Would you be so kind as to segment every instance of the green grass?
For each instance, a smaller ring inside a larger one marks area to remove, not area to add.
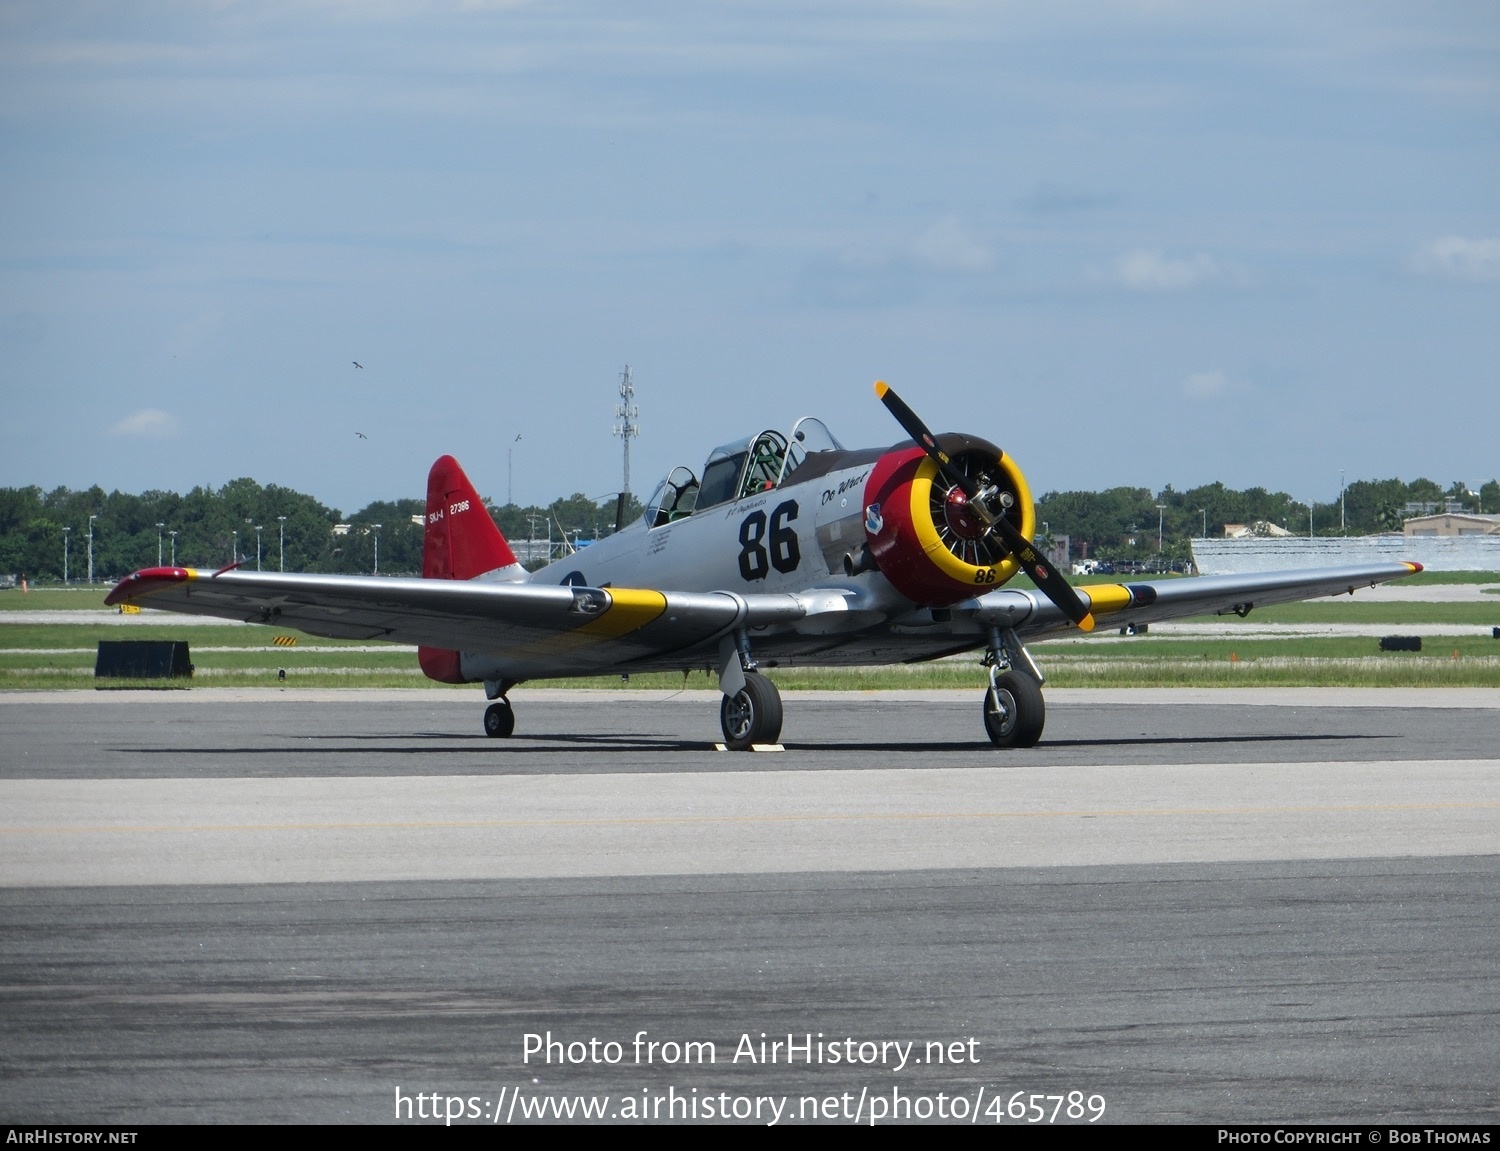
[[[1449,659],[1456,650],[1461,658],[1500,657],[1500,641],[1487,635],[1426,637],[1422,653],[1379,652],[1379,638],[1370,636],[1248,636],[1241,638],[1188,637],[1179,639],[1149,637],[1070,640],[1032,645],[1034,651],[1054,662],[1078,659],[1130,662],[1153,659],[1183,659],[1230,662],[1232,655],[1241,660],[1268,659],[1348,659],[1370,657],[1400,659],[1414,655],[1429,657],[1436,654]]]
[[[92,587],[56,587],[34,588],[23,594],[18,588],[0,590],[0,613],[7,611],[105,610],[104,598],[113,584],[97,584]]]
[[[1500,640],[1468,636],[1431,638],[1422,653],[1380,653],[1374,637],[1350,637],[1176,641],[1145,639],[1034,645],[1033,652],[1052,686],[1146,687],[1155,686],[1447,686],[1500,687]],[[195,687],[284,686],[288,688],[365,687],[444,688],[422,677],[410,650],[315,652],[293,649],[212,651],[194,647]],[[766,669],[784,690],[872,690],[906,688],[965,689],[984,684],[986,675],[976,654],[933,663],[850,669],[786,668]],[[93,651],[52,653],[0,652],[0,689],[93,688]],[[544,686],[670,690],[715,688],[715,680],[702,672],[671,672],[545,681]]]
[[[1401,585],[1500,584],[1500,572],[1460,572],[1424,571],[1399,580]]]
[[[186,641],[195,647],[272,647],[274,637],[283,635],[297,638],[294,647],[279,650],[296,651],[308,647],[350,647],[369,646],[366,641],[314,637],[291,629],[260,626],[182,624],[157,616],[146,622],[119,625],[106,623],[8,624],[0,616],[0,649],[77,647],[92,650],[100,640],[160,641],[165,640]]]
[[[1451,571],[1423,571],[1402,578],[1395,582],[1402,586],[1437,585],[1500,584],[1500,572],[1484,571],[1471,572]],[[1190,578],[1177,573],[1143,574],[1099,574],[1080,576],[1066,575],[1067,582],[1075,586],[1086,586],[1095,584],[1142,583],[1158,583],[1170,579]],[[1019,573],[1007,586],[1021,587],[1032,589],[1036,585],[1023,573]]]
[[[1482,626],[1500,626],[1500,598],[1492,603],[1398,601],[1394,602],[1361,602],[1356,595],[1353,599],[1321,600],[1285,604],[1253,609],[1246,618],[1247,623],[1289,623],[1298,624],[1321,623],[1377,624],[1398,629],[1423,624],[1458,624]],[[1238,622],[1234,616],[1210,616],[1192,617],[1197,620],[1215,620],[1232,624]]]
[[[1253,633],[1212,637],[1102,637],[1034,645],[1035,656],[1053,686],[1500,686],[1500,642],[1487,636],[1489,627],[1500,626],[1500,599],[1493,603],[1318,601],[1254,610],[1246,623],[1361,623],[1378,625],[1392,634],[1420,634],[1423,624],[1472,624],[1486,633],[1460,637],[1428,637],[1422,653],[1380,653],[1375,637],[1268,637]],[[446,690],[421,675],[411,649],[312,637],[280,629],[223,624],[186,625],[168,616],[149,615],[114,623],[8,624],[0,613],[0,691],[92,687],[96,644],[101,640],[187,640],[197,669],[193,686],[416,687]],[[975,688],[986,682],[977,655],[929,664],[857,669],[774,668],[771,673],[784,690],[927,688]],[[103,587],[0,592],[0,610],[101,610]],[[547,685],[666,690],[715,688],[715,680],[700,672],[687,677],[673,673],[546,681]],[[1500,584],[1500,573],[1423,573],[1411,582]],[[276,635],[296,635],[295,647],[272,647]],[[139,686],[138,681],[107,681],[110,687]],[[1234,617],[1201,617],[1236,627]],[[1091,582],[1116,582],[1116,577],[1095,577]]]

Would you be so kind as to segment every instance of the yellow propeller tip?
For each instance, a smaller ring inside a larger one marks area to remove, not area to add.
[[[1094,630],[1096,621],[1091,613],[1085,615],[1078,623],[1078,627],[1085,632],[1090,632]]]
[[[873,384],[877,397],[883,398],[886,393],[889,389],[888,385],[882,381],[877,381]]]

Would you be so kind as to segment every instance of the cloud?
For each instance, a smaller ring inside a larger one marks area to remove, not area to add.
[[[815,260],[803,270],[803,293],[812,300],[836,307],[888,307],[908,304],[919,298],[924,287],[961,277],[980,276],[993,270],[997,262],[994,249],[953,216],[938,219],[909,238],[870,242],[848,247]]]
[[[146,438],[167,438],[175,435],[179,428],[179,421],[169,413],[155,409],[142,409],[126,417],[114,425],[110,430],[112,436]]]
[[[1183,259],[1171,258],[1156,250],[1135,249],[1120,256],[1107,273],[1095,273],[1095,277],[1136,291],[1179,291],[1210,283],[1243,283],[1247,278],[1244,274],[1202,253]]]
[[[1048,181],[1039,184],[1030,192],[1016,201],[1016,206],[1025,211],[1040,213],[1059,213],[1089,211],[1119,204],[1119,197],[1098,194],[1079,188]]]
[[[947,217],[936,222],[916,237],[909,246],[910,257],[919,267],[942,272],[977,273],[990,270],[995,263],[992,250],[976,238],[954,217]]]
[[[1190,399],[1210,399],[1226,394],[1235,388],[1233,381],[1222,371],[1206,371],[1192,374],[1182,384],[1182,393]]]
[[[1435,241],[1415,255],[1414,265],[1419,272],[1475,281],[1500,281],[1500,238],[1470,239],[1450,234]]]

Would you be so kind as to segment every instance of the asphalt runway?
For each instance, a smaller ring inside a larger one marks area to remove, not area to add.
[[[983,741],[979,693],[789,693],[782,753],[716,753],[716,696],[516,691],[516,739],[484,739],[477,692],[54,693],[0,696],[0,1116],[6,1122],[329,1121],[519,1122],[539,1108],[597,1107],[602,1118],[860,1122],[912,1119],[1174,1122],[1494,1123],[1500,1113],[1500,929],[1494,909],[1500,882],[1499,692],[1052,691],[1043,745],[1000,753]]]

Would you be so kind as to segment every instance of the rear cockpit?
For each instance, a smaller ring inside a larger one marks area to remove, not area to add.
[[[701,482],[689,468],[678,466],[660,483],[646,506],[644,520],[649,527],[661,526],[704,509],[748,498],[781,486],[814,453],[843,451],[842,446],[817,417],[803,417],[796,422],[789,437],[772,428],[712,450],[704,467]]]

